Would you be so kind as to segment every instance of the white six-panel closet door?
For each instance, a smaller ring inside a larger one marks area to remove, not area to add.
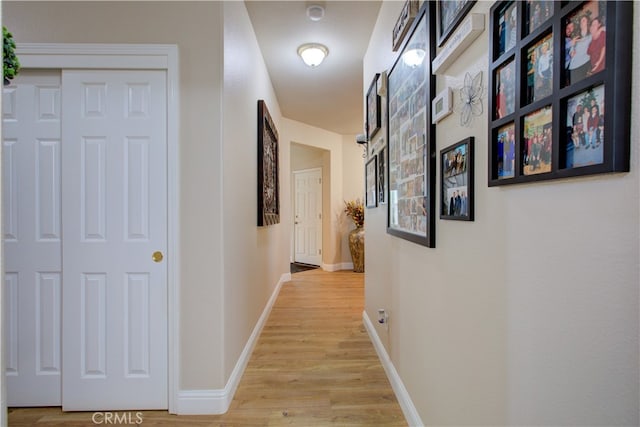
[[[62,401],[64,410],[157,409],[167,408],[167,270],[165,262],[167,242],[167,188],[166,73],[162,71],[75,71],[62,71],[63,148],[62,152],[63,254],[63,372]]]
[[[53,406],[61,404],[61,194],[60,190],[61,108],[60,72],[24,70],[11,85],[3,88],[3,222],[5,306],[5,333],[7,400],[8,406]]]
[[[60,72],[26,70],[3,92],[3,212],[5,271],[6,378],[8,406],[63,406],[70,410],[167,408],[167,351],[166,262],[161,258],[166,255],[166,75],[162,71],[65,72],[62,87]]]

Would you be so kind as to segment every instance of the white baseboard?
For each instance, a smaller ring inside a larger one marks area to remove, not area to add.
[[[180,390],[178,394],[176,408],[176,414],[181,415],[213,415],[226,413],[231,403],[250,357],[282,286],[286,282],[291,280],[291,273],[285,273],[281,277],[254,328],[224,388],[211,390]]]
[[[389,380],[400,405],[406,420],[409,426],[416,427],[424,425],[409,395],[387,352],[380,339],[374,326],[365,310],[363,313],[363,322]]]
[[[224,414],[227,410],[233,397],[230,397],[226,386],[224,389],[204,390],[179,390],[176,404],[176,415],[203,415]]]
[[[322,264],[321,268],[325,271],[331,272],[343,270],[353,270],[353,263],[351,262],[345,262],[347,263],[329,264]]]

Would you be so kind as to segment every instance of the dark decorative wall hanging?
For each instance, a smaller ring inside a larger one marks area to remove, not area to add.
[[[279,166],[278,133],[264,101],[259,99],[258,104],[258,210],[257,226],[273,225],[280,222],[279,201]]]
[[[435,128],[431,122],[431,101],[435,84],[435,77],[432,73],[431,62],[434,57],[435,45],[433,39],[435,32],[433,6],[432,2],[425,2],[409,31],[409,37],[395,63],[389,72],[387,85],[388,125],[387,149],[388,153],[388,233],[428,247],[435,247]]]
[[[631,52],[629,36],[632,32],[633,2],[591,0],[583,2],[573,1],[501,1],[492,6],[490,17],[491,40],[490,53],[489,173],[488,184],[493,186],[613,172],[629,171],[630,129]]]

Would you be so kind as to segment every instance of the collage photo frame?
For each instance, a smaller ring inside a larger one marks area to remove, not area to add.
[[[388,233],[427,247],[435,247],[435,128],[431,122],[431,101],[436,80],[431,69],[431,59],[435,56],[434,29],[435,19],[430,2],[425,2],[415,19],[406,41],[388,75],[387,82],[387,138],[388,208],[387,229]]]
[[[490,65],[489,164],[488,184],[494,186],[613,172],[629,171],[629,160],[631,55],[630,46],[624,35],[631,31],[632,3],[602,0],[572,1],[530,0],[526,1],[509,0],[495,3],[490,11]]]

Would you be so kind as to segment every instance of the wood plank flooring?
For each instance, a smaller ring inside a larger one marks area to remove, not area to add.
[[[174,416],[165,411],[141,411],[142,425],[187,426],[321,426],[328,425],[351,426],[407,426],[406,422],[382,367],[362,323],[363,299],[363,275],[345,271],[328,273],[318,269],[292,274],[292,281],[284,284],[255,348],[228,412],[217,416]],[[9,426],[93,426],[92,413],[62,413],[59,408],[10,408],[9,413]],[[136,423],[136,415],[134,410],[131,415],[132,424]]]

